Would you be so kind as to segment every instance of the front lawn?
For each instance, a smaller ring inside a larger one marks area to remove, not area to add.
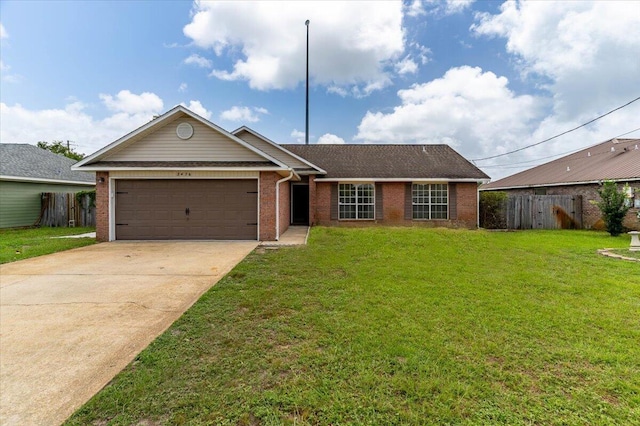
[[[598,247],[628,247],[629,236],[613,238],[603,233],[572,231],[491,232],[437,229],[365,229],[313,228],[307,248],[258,249],[211,290],[103,390],[71,418],[68,424],[241,424],[378,424],[639,424],[640,413],[640,264],[596,255]]]
[[[56,237],[70,235],[76,235],[95,231],[95,228],[83,227],[76,227],[72,228],[62,227],[44,227],[40,228],[10,229],[0,229],[0,264],[70,249],[96,243],[95,238],[53,238]]]

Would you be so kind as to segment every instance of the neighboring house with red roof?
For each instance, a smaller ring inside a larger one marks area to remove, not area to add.
[[[612,139],[527,170],[481,186],[480,191],[504,191],[511,195],[582,195],[582,222],[585,229],[602,227],[601,212],[593,202],[599,200],[598,190],[603,180],[615,180],[621,188],[627,183],[631,188],[630,201],[634,206],[627,215],[624,224],[628,229],[640,229],[637,217],[640,206],[640,139]]]
[[[95,172],[97,181],[97,239],[104,241],[130,239],[226,239],[275,240],[291,225],[312,225],[355,226],[376,224],[414,226],[441,226],[476,228],[478,220],[478,186],[490,180],[487,175],[446,145],[279,145],[247,127],[228,132],[182,106],[178,106],[75,164],[74,170]]]

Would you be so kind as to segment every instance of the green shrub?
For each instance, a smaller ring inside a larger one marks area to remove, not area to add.
[[[598,191],[601,201],[595,203],[601,211],[607,232],[612,236],[617,236],[624,232],[623,220],[630,207],[625,204],[627,184],[623,191],[619,191],[615,181],[605,180]]]
[[[507,192],[497,191],[484,191],[480,193],[480,226],[486,229],[504,229],[507,227],[505,211],[506,209],[506,201],[508,197]]]

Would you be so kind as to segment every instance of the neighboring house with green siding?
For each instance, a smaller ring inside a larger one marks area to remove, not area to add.
[[[0,143],[0,228],[20,227],[33,225],[38,220],[41,209],[41,194],[48,192],[57,193],[86,191],[95,188],[95,173],[72,171],[70,168],[76,161],[33,145],[25,144],[10,144]]]

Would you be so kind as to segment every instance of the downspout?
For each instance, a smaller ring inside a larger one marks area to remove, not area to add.
[[[279,242],[280,230],[280,223],[279,212],[280,208],[279,201],[279,192],[280,184],[289,180],[294,176],[294,171],[291,169],[289,169],[290,175],[281,179],[276,182],[276,219],[275,217],[276,223],[276,233],[275,240]]]

